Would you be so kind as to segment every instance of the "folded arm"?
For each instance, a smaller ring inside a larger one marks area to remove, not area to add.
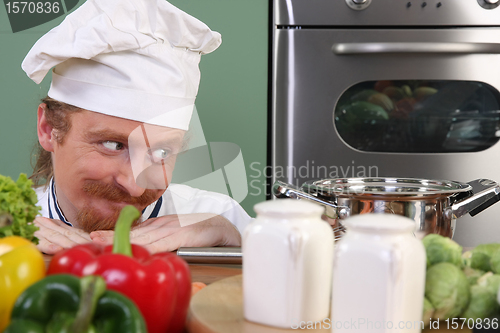
[[[135,228],[131,232],[131,243],[138,244],[144,246],[152,253],[169,251],[173,251],[181,247],[198,247],[221,246],[241,246],[241,235],[234,225],[222,216],[212,214],[208,216],[205,214],[187,214],[185,215],[169,215],[147,220]],[[114,232],[102,230],[90,233],[90,236],[95,243],[108,244],[112,243]]]

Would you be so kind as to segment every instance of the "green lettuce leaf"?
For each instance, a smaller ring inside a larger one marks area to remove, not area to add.
[[[32,181],[27,178],[26,174],[21,173],[16,183],[9,177],[0,175],[0,238],[11,236],[20,236],[29,240],[36,244],[38,243],[38,239],[34,236],[34,232],[39,229],[33,223],[33,221],[41,209],[39,206],[36,206],[37,200],[37,196],[32,187]]]

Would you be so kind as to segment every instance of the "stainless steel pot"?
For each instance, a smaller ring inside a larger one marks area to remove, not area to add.
[[[329,217],[341,221],[353,214],[378,213],[388,213],[402,215],[414,220],[419,230],[425,234],[434,233],[452,237],[456,219],[467,214],[474,216],[500,200],[500,187],[496,182],[486,179],[480,179],[465,183],[443,180],[432,180],[408,178],[338,178],[307,182],[299,188],[277,180],[273,186],[273,193],[280,198],[284,197],[309,200],[325,206],[326,210],[325,215]]]

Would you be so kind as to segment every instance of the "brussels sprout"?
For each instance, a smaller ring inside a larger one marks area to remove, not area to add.
[[[465,266],[463,269],[463,271],[468,280],[470,286],[476,284],[478,279],[486,273],[483,271],[471,268],[472,267]]]
[[[469,301],[469,284],[465,275],[462,270],[455,265],[447,262],[442,262],[432,266],[427,270],[425,290],[425,295],[435,308],[434,318],[443,320],[446,319],[456,317],[464,311]]]
[[[495,251],[500,250],[500,243],[489,243],[487,244],[481,244],[475,247],[472,251],[474,254],[474,252],[478,252],[486,254],[489,256],[492,256]]]
[[[463,264],[462,255],[462,247],[455,242],[449,238],[436,234],[430,234],[425,236],[422,241],[425,248],[427,257],[428,267],[438,263],[444,262],[448,262],[453,264],[461,268]]]
[[[486,272],[477,280],[476,284],[483,286],[486,286],[489,278],[494,275],[494,273],[490,271],[491,272]]]
[[[488,272],[484,274],[477,280],[477,285],[483,286],[488,288],[492,294],[497,295],[500,285],[500,275],[496,274],[493,274],[493,272]]]
[[[471,264],[470,267],[476,269],[486,271],[491,271],[490,261],[490,257],[488,254],[481,252],[472,252],[471,260]]]
[[[471,261],[472,253],[471,251],[467,251],[462,254],[462,258],[463,266],[466,267],[470,267],[471,265]]]
[[[497,296],[500,285],[500,275],[494,274],[491,272],[487,272],[480,277],[477,281],[477,284],[472,286],[470,289],[470,301],[468,307],[460,317],[476,319],[480,318],[482,319],[491,317],[498,313],[500,306],[497,301]]]
[[[473,249],[471,251],[470,266],[475,269],[486,271],[491,271],[492,269],[490,264],[490,260],[492,256],[496,251],[500,250],[500,243],[490,243],[486,244],[481,244],[477,246]]]
[[[487,279],[487,285],[491,292],[497,295],[498,291],[500,288],[500,275],[498,274],[494,274],[494,275]]]
[[[500,250],[498,250],[492,253],[490,260],[490,266],[492,271],[497,274],[500,274]]]
[[[435,308],[434,310],[434,308],[430,301],[428,299],[424,297],[423,312],[422,321],[424,322],[424,326],[428,326],[429,323],[433,316]]]
[[[470,288],[470,301],[467,308],[459,317],[466,318],[471,318],[475,320],[479,318],[484,319],[490,317],[496,313],[500,308],[497,302],[496,297],[496,293],[492,293],[491,289],[488,286],[474,285]]]

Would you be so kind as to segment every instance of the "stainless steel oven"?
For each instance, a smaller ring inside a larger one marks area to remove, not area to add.
[[[499,0],[274,0],[273,60],[272,83],[273,87],[271,152],[272,182],[277,179],[297,185],[314,179],[344,177],[409,177],[466,181],[485,177],[500,182],[500,20]],[[500,241],[500,205],[496,205],[473,218],[465,217],[458,221],[454,238],[465,247],[485,242]]]

